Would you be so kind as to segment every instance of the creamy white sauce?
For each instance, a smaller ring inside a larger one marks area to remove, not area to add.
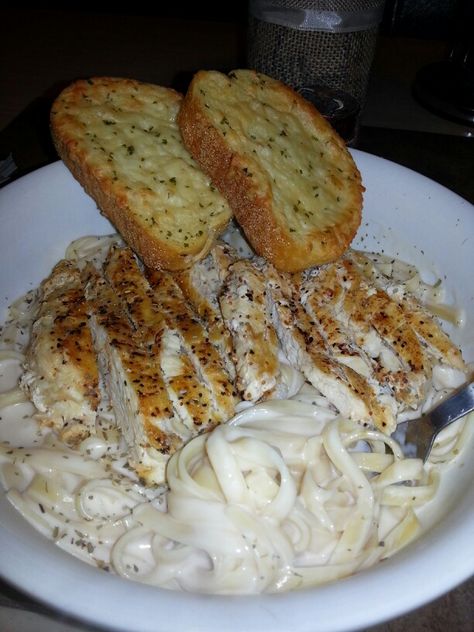
[[[65,446],[49,429],[39,429],[31,402],[14,403],[0,408],[0,478],[12,503],[28,521],[64,549],[87,562],[135,580],[170,588],[220,593],[274,592],[327,582],[360,570],[390,555],[439,521],[457,499],[469,470],[463,464],[473,457],[473,420],[459,422],[448,429],[432,459],[450,462],[423,467],[418,459],[404,459],[401,449],[394,440],[337,417],[331,405],[293,369],[285,367],[283,374],[291,399],[244,408],[231,423],[192,441],[169,462],[167,481],[170,488],[143,488],[127,465],[127,448],[111,417],[104,411],[97,422],[97,435],[85,439],[76,451]],[[0,394],[14,388],[21,371],[22,354],[18,351],[24,346],[28,315],[19,317],[20,328],[13,325],[4,329],[0,351]],[[440,366],[434,376],[435,388],[453,388],[462,376]]]

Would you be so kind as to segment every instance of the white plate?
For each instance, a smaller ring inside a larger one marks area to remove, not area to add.
[[[201,596],[161,590],[130,582],[91,567],[68,555],[47,541],[23,520],[0,494],[0,571],[5,578],[26,592],[51,605],[74,616],[102,625],[129,632],[217,630],[255,632],[264,630],[327,631],[355,630],[402,614],[435,598],[470,576],[474,571],[474,455],[470,452],[454,471],[457,484],[435,525],[419,540],[391,559],[353,577],[320,588],[287,594],[253,597],[227,597]],[[430,180],[397,165],[358,151],[353,151],[366,187],[363,222],[355,245],[400,256],[428,268],[443,277],[466,312],[466,326],[456,335],[468,360],[474,360],[474,255],[474,208],[464,200]],[[55,163],[13,183],[0,192],[0,267],[2,311],[9,302],[45,277],[71,240],[87,234],[104,234],[112,231],[110,224],[100,216],[94,204],[61,163]]]

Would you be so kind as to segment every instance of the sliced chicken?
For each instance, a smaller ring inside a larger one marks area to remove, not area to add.
[[[339,362],[348,366],[367,378],[373,377],[373,368],[371,359],[355,342],[339,320],[335,318],[331,310],[325,303],[314,277],[309,277],[301,286],[300,295],[302,304],[315,326],[321,334],[333,358]]]
[[[299,300],[299,289],[294,284],[289,276],[278,272],[272,266],[267,265],[265,275],[272,299],[272,317],[284,352],[292,365],[302,371],[308,381],[327,398],[330,402],[341,414],[350,418],[373,424],[384,432],[391,433],[396,427],[393,402],[388,398],[381,397],[373,384],[346,364],[341,363],[332,357],[331,351],[315,322],[305,310]]]
[[[385,291],[369,283],[354,264],[346,258],[322,268],[315,273],[314,290],[320,294],[322,303],[342,325],[360,348],[373,360],[376,377],[381,383],[390,386],[401,409],[407,407],[417,408],[425,397],[427,385],[431,377],[432,365],[423,346],[407,320],[402,309]]]
[[[340,320],[336,319],[332,311],[327,304],[327,299],[322,294],[318,279],[314,275],[310,275],[300,286],[300,293],[301,303],[309,316],[313,325],[322,336],[328,352],[333,359],[352,369],[366,380],[367,384],[366,388],[367,396],[378,401],[380,405],[377,426],[393,428],[396,424],[395,417],[398,407],[395,399],[384,381],[379,382],[372,359],[355,342],[351,334]]]
[[[134,326],[148,343],[152,345],[156,360],[161,369],[168,393],[176,412],[186,427],[193,435],[210,428],[224,420],[233,413],[234,405],[232,396],[228,402],[220,392],[228,386],[229,382],[215,350],[209,342],[201,324],[194,317],[193,321],[195,332],[190,331],[191,315],[179,290],[168,273],[162,273],[167,285],[163,291],[152,287],[144,275],[133,253],[129,248],[111,250],[104,267],[105,274],[117,294],[118,299],[123,301]],[[191,335],[193,348],[186,349],[186,344],[183,339]],[[172,319],[168,313],[171,302],[174,306],[176,319]],[[202,374],[203,372],[212,384],[211,389]],[[200,351],[202,358],[198,361],[196,357]],[[180,295],[173,297],[173,292]]]
[[[184,373],[189,383],[187,389],[188,395],[205,416],[201,423],[202,430],[209,429],[218,423],[226,421],[234,414],[237,401],[232,380],[227,372],[222,358],[214,345],[210,342],[209,333],[185,299],[178,285],[171,274],[154,270],[147,270],[147,277],[153,292],[153,299],[166,324],[167,332],[165,338],[176,351],[182,362],[189,366]]]
[[[456,369],[462,372],[467,372],[467,367],[462,357],[461,351],[455,346],[447,335],[440,327],[433,316],[412,296],[406,296],[399,304],[404,313],[407,322],[415,332],[429,353],[438,361]]]
[[[434,356],[437,360],[463,372],[467,370],[461,352],[441,328],[434,317],[410,291],[400,291],[400,286],[396,284],[396,291],[391,291],[391,286],[395,285],[387,276],[383,275],[371,259],[363,253],[358,251],[351,251],[349,259],[357,265],[362,274],[375,283],[376,286],[386,290],[390,295],[400,306],[403,311],[406,320],[425,346],[428,352]]]
[[[213,247],[206,258],[197,262],[190,268],[173,276],[187,300],[201,319],[206,322],[209,334],[209,339],[218,351],[231,379],[235,380],[235,369],[232,359],[232,341],[230,333],[225,326],[219,304],[218,297],[222,289],[229,265],[236,259],[236,254],[225,242],[217,242]]]
[[[21,385],[29,392],[42,422],[55,428],[64,440],[74,444],[94,431],[101,391],[106,394],[130,451],[130,464],[147,484],[162,484],[168,457],[196,434],[209,430],[233,416],[238,399],[233,384],[247,402],[288,396],[284,366],[298,377],[298,388],[303,376],[343,415],[391,433],[395,429],[397,413],[410,414],[429,398],[429,388],[452,388],[465,379],[467,369],[460,352],[423,304],[409,290],[407,284],[383,274],[371,257],[351,250],[341,260],[295,275],[278,272],[262,258],[242,259],[225,243],[217,242],[206,259],[177,274],[144,269],[131,250],[112,238],[107,256],[103,247],[86,267],[82,261],[61,261],[41,286],[38,316],[33,328]]]
[[[150,345],[155,343],[165,325],[164,318],[153,302],[153,292],[136,257],[131,249],[127,247],[111,247],[103,264],[103,274],[114,291],[118,301],[120,301],[134,329],[138,331],[143,340]]]
[[[115,290],[99,273],[90,270],[90,278],[86,288],[86,293],[89,303],[91,329],[101,371],[104,377],[105,385],[117,422],[130,449],[131,465],[146,483],[163,483],[166,463],[171,454],[190,438],[191,434],[175,416],[156,356],[156,351],[131,323]]]
[[[80,271],[70,262],[63,260],[56,265],[51,274],[42,284],[40,290],[40,304],[38,317],[33,326],[30,344],[28,349],[24,373],[20,383],[28,392],[38,411],[38,418],[45,424],[55,428],[63,440],[71,444],[79,442],[94,430],[99,397],[99,377],[89,328],[84,289]]]
[[[248,260],[244,259],[230,265],[224,286],[219,301],[224,320],[232,336],[237,377],[237,387],[244,400],[255,402],[272,394],[280,378],[280,369],[278,356],[279,350],[278,339],[267,309],[267,301],[264,275]]]

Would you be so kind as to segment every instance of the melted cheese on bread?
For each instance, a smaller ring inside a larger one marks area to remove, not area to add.
[[[59,154],[73,174],[95,200],[103,213],[111,220],[128,243],[149,267],[175,270],[185,268],[206,254],[218,234],[224,229],[231,217],[231,212],[226,202],[203,173],[183,145],[176,118],[181,102],[181,95],[170,89],[130,80],[105,77],[76,82],[63,91],[53,105],[51,116],[52,135]]]

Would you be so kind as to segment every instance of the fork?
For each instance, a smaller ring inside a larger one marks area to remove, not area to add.
[[[406,436],[406,444],[410,444],[410,449],[413,445],[416,452],[415,456],[426,461],[430,453],[436,438],[441,430],[470,412],[474,410],[474,380],[459,389],[452,395],[443,401],[437,406],[419,418],[408,422]]]

